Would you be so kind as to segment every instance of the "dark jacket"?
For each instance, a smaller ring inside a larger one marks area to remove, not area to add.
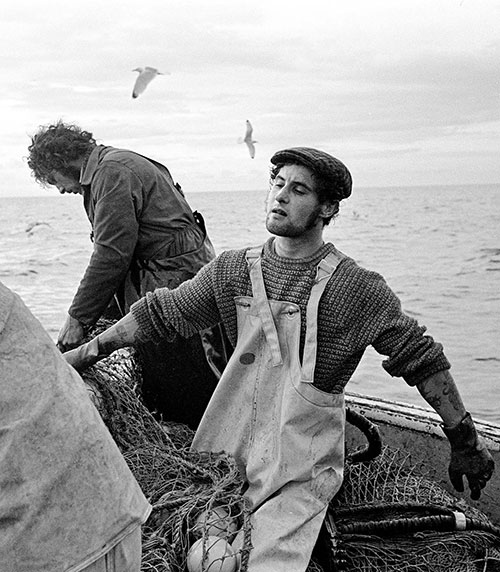
[[[141,296],[159,286],[175,287],[196,274],[198,270],[216,256],[213,247],[186,200],[180,186],[176,184],[165,166],[131,151],[96,145],[89,158],[80,180],[84,190],[84,206],[92,226],[94,249],[88,266],[69,310],[70,315],[86,325],[93,325],[104,312],[115,294],[118,294],[123,311],[127,312],[131,304]]]

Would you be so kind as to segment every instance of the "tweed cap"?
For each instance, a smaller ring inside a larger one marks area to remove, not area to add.
[[[313,148],[305,147],[293,147],[276,152],[271,159],[272,165],[293,164],[298,164],[307,167],[314,173],[320,176],[332,185],[332,191],[335,191],[335,200],[341,200],[350,196],[352,188],[352,178],[350,173],[346,166],[339,160],[327,153]]]

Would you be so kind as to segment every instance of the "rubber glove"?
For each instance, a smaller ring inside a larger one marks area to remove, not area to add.
[[[448,471],[451,483],[458,492],[464,492],[463,476],[467,477],[471,493],[472,500],[480,499],[481,491],[493,474],[495,464],[482,439],[478,435],[470,413],[467,413],[463,420],[456,426],[452,428],[441,426],[451,445],[451,458]]]
[[[77,370],[81,371],[88,368],[107,356],[107,355],[101,352],[99,344],[99,335],[90,341],[76,348],[64,353],[63,356],[68,363]]]

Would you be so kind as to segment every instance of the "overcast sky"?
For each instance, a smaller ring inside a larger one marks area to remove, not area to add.
[[[267,186],[269,158],[274,151],[289,146],[306,145],[324,149],[344,161],[352,172],[355,186],[500,183],[500,0],[252,0],[119,0],[53,1],[3,0],[0,10],[1,95],[0,166],[0,196],[48,194],[33,182],[25,161],[29,139],[39,126],[61,119],[75,123],[92,132],[100,143],[133,149],[165,163],[186,191],[259,189]],[[138,99],[131,98],[137,67],[150,65],[170,74],[157,77]],[[254,160],[237,140],[244,134],[246,118],[253,122],[257,151]]]

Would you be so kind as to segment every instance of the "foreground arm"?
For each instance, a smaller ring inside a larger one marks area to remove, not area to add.
[[[78,347],[63,354],[67,362],[78,370],[83,370],[109,355],[115,350],[126,347],[136,345],[139,327],[133,315],[129,313],[124,317],[89,342]]]
[[[178,335],[187,338],[204,329],[220,322],[220,314],[218,310],[212,285],[213,261],[202,268],[194,278],[185,282],[175,289],[159,288],[147,294],[133,305],[127,315],[89,342],[64,354],[65,360],[77,370],[82,370],[94,364],[118,349],[129,346],[136,346],[138,343],[163,339],[170,341]]]
[[[464,491],[463,478],[466,475],[471,491],[471,498],[476,500],[480,497],[481,491],[493,474],[494,468],[494,462],[483,441],[477,432],[471,417],[466,411],[457,387],[450,373],[446,370],[437,373],[417,384],[417,388],[422,396],[427,402],[439,415],[443,421],[442,428],[450,443],[451,449],[451,459],[449,467],[449,475],[452,485],[460,492]]]

